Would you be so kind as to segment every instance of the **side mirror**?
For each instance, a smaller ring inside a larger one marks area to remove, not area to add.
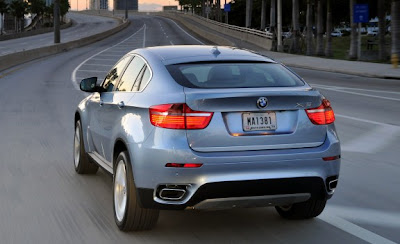
[[[96,92],[100,90],[98,86],[97,85],[97,77],[90,77],[92,78],[87,78],[82,80],[80,83],[80,88],[82,91],[89,92]]]

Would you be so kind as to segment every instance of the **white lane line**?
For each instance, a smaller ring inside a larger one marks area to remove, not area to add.
[[[88,64],[86,63],[82,66],[101,66],[108,67],[112,67],[112,64],[107,65],[103,64]]]
[[[109,59],[103,58],[105,59],[101,58],[93,58],[90,60],[95,60],[106,61],[110,61],[114,62],[117,60],[113,59]]]
[[[341,146],[342,151],[354,152],[365,153],[373,154],[378,152],[382,149],[391,144],[396,140],[398,134],[400,134],[400,127],[385,125],[387,126],[379,126],[363,134],[362,135],[344,143]]]
[[[372,154],[377,152],[384,148],[390,144],[398,138],[400,133],[400,126],[392,125],[375,121],[364,119],[357,118],[349,116],[338,114],[334,115],[339,118],[343,118],[356,121],[370,124],[378,126],[378,127],[372,129],[366,133],[347,142],[343,142],[341,146],[342,151],[354,152],[367,153]]]
[[[107,54],[101,54],[101,57],[121,57],[121,55],[117,55]]]
[[[384,93],[400,95],[400,92],[389,91],[383,90],[374,90],[358,88],[346,87],[336,86],[332,86],[316,84],[309,84],[316,87],[330,88],[337,89],[351,90],[358,91],[372,92],[379,93]]]
[[[175,45],[174,44],[171,40],[170,43],[171,45]]]
[[[168,18],[165,18],[172,22],[182,31],[187,35],[199,43],[203,45],[204,45],[206,44],[196,38],[192,36],[192,35],[187,32],[182,28],[174,21]]]
[[[75,89],[80,90],[80,89],[77,83],[76,78],[76,74],[79,68],[85,63],[89,60],[110,49],[124,42],[132,37],[138,33],[143,29],[145,25],[144,25],[137,31],[127,38],[116,44],[93,55],[82,62],[74,69],[71,75],[71,82],[72,82]]]
[[[367,208],[353,207],[334,205],[327,205],[326,209],[323,211],[327,211],[332,214],[346,219],[358,223],[362,223],[377,226],[400,229],[400,213],[392,211],[393,212],[371,209]]]
[[[317,86],[313,86],[316,88],[325,90],[329,90],[339,92],[351,94],[363,96],[369,97],[382,99],[396,101],[400,101],[400,98],[395,98],[380,96],[367,94],[356,92],[346,91],[334,88],[325,87]]]
[[[365,119],[357,118],[350,116],[349,116],[338,114],[335,113],[335,116],[338,117],[344,118],[357,121],[367,123],[378,125],[385,126],[390,126],[399,127],[399,126],[387,124],[385,123],[374,121]]]
[[[324,211],[318,218],[329,224],[334,226],[339,229],[343,230],[343,231],[355,236],[369,243],[376,244],[394,244],[396,243],[376,234],[370,231],[356,225],[348,221],[329,213],[329,211]]]
[[[103,73],[107,73],[107,71],[99,70],[85,70],[81,69],[76,72],[90,72]]]
[[[146,31],[147,27],[145,23],[144,25],[144,29],[143,40],[143,48],[147,46],[145,46],[146,40]]]

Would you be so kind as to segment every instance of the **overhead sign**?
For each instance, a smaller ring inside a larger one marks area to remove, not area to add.
[[[369,21],[369,8],[368,4],[354,4],[353,9],[353,22],[356,23],[368,23]]]
[[[230,12],[231,10],[231,4],[224,4],[224,11],[226,12]]]

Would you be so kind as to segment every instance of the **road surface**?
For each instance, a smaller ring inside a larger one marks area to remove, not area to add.
[[[92,15],[88,15],[71,12],[66,16],[74,21],[73,26],[65,29],[61,30],[61,43],[67,42],[80,39],[89,36],[109,30],[118,25],[118,21],[112,18]],[[7,54],[48,46],[54,44],[54,33],[52,32],[43,34],[37,35],[21,38],[8,40],[4,41],[0,41],[0,57]]]
[[[130,233],[120,232],[114,223],[112,200],[112,178],[101,169],[96,175],[86,176],[76,174],[73,165],[73,146],[74,123],[73,118],[76,106],[86,94],[76,89],[80,78],[91,76],[103,77],[108,69],[128,50],[145,46],[187,44],[200,44],[205,42],[187,33],[170,20],[159,17],[142,16],[133,18],[130,26],[118,34],[94,44],[25,64],[0,74],[0,166],[0,234],[2,243],[186,243],[368,243],[400,243],[400,237],[400,151],[400,81],[370,79],[339,74],[296,69],[307,81],[323,92],[332,103],[337,116],[336,124],[343,148],[341,174],[337,191],[320,217],[304,221],[289,221],[281,219],[273,208],[242,209],[200,212],[192,211],[162,211],[157,225],[153,231]]]

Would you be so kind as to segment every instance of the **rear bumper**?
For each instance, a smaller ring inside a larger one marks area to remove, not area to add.
[[[318,177],[301,177],[299,178],[275,179],[254,180],[208,183],[201,186],[187,202],[171,204],[158,202],[155,198],[153,189],[138,188],[138,192],[142,207],[147,208],[178,210],[182,210],[186,208],[201,209],[218,209],[240,207],[257,207],[281,205],[285,205],[308,200],[309,198],[320,199],[328,199],[331,195],[327,193],[324,181]]]
[[[310,194],[310,198],[329,199],[334,191],[328,188],[329,182],[338,178],[340,169],[340,159],[325,162],[322,158],[340,155],[340,144],[333,127],[328,132],[325,142],[321,146],[312,148],[231,152],[220,152],[206,153],[196,152],[189,148],[184,130],[179,133],[171,130],[154,130],[154,134],[150,136],[143,145],[130,144],[129,149],[138,195],[143,207],[147,208],[168,209],[182,209],[199,206],[199,204],[211,206],[216,202],[224,202],[220,206],[227,206],[232,205],[232,198],[239,198],[238,202],[246,202],[244,206],[258,206],[261,202],[267,205],[274,205],[282,201],[289,203],[298,201],[294,194]],[[159,193],[161,188],[169,186],[187,190],[179,200],[164,200]],[[204,164],[199,168],[168,168],[164,166],[168,163],[199,163]],[[250,198],[265,196],[261,201]],[[215,199],[210,203],[203,203],[209,199]],[[277,195],[292,195],[283,198]],[[277,196],[275,200],[266,196]]]

